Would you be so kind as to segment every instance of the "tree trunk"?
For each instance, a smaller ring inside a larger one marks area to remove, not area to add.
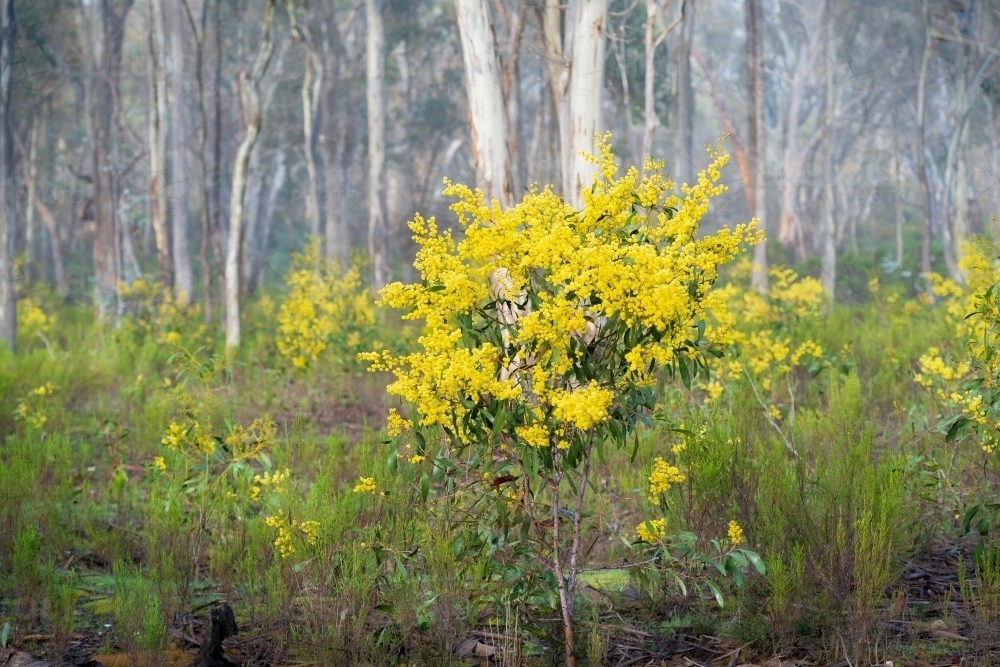
[[[273,53],[272,28],[275,10],[275,0],[267,0],[263,22],[261,47],[250,73],[242,69],[237,73],[237,87],[242,103],[246,125],[243,138],[237,150],[234,165],[230,203],[228,238],[225,263],[226,349],[233,349],[239,346],[241,337],[240,306],[240,258],[242,243],[243,200],[250,157],[260,131],[261,119],[259,92],[260,81],[267,69]]]
[[[758,222],[758,228],[766,232],[766,144],[764,114],[763,59],[763,12],[761,0],[746,0],[745,13],[747,38],[746,47],[747,72],[748,146],[748,157],[752,173],[753,216]],[[768,289],[767,239],[754,246],[753,256],[752,287],[766,298]]]
[[[484,192],[487,202],[497,200],[503,209],[513,205],[513,177],[508,138],[509,129],[505,109],[498,53],[495,38],[489,21],[489,10],[486,0],[456,0],[455,4],[464,60],[469,111],[472,159],[476,175],[476,186]]]
[[[923,237],[921,259],[921,270],[925,278],[925,286],[927,298],[934,301],[933,285],[927,276],[932,271],[931,258],[932,228],[932,211],[933,203],[927,177],[925,158],[926,143],[925,130],[926,83],[927,73],[932,47],[929,25],[925,25],[925,45],[918,79],[916,119],[917,138],[914,149],[916,169],[921,192],[923,215]],[[928,19],[928,1],[923,1],[923,14],[925,23]]]
[[[150,52],[148,62],[150,79],[149,138],[150,168],[150,219],[156,249],[159,281],[165,290],[172,285],[172,260],[169,245],[170,241],[167,226],[168,207],[166,194],[164,190],[166,177],[166,130],[167,116],[166,93],[165,33],[163,23],[162,0],[147,0],[147,9],[149,16],[149,27],[148,44]]]
[[[897,135],[898,122],[894,120],[893,144],[894,150],[891,159],[891,167],[893,182],[893,207],[895,227],[896,261],[897,266],[901,268],[903,264],[904,254],[903,232],[904,218],[902,206],[902,180],[900,162],[901,164]]]
[[[121,276],[120,257],[116,219],[117,200],[114,180],[116,176],[112,158],[112,118],[119,78],[125,17],[132,6],[132,0],[127,0],[117,12],[111,0],[95,0],[81,7],[80,39],[84,46],[86,89],[86,111],[89,139],[91,146],[91,170],[93,186],[93,211],[95,227],[93,246],[93,259],[95,279],[94,299],[98,317],[104,319],[114,312]]]
[[[562,25],[562,9],[560,0],[545,0],[540,17],[546,53],[550,90],[558,134],[558,142],[559,158],[556,162],[558,174],[557,178],[565,197],[571,191],[570,182],[570,171],[568,167],[570,160],[570,115],[568,89],[571,72],[571,63],[567,54]]]
[[[679,37],[675,46],[675,58],[677,78],[676,114],[674,128],[676,179],[681,183],[693,183],[696,171],[693,162],[693,132],[694,98],[691,73],[691,45],[693,34],[695,15],[695,3],[691,0],[683,2],[681,9],[681,23]]]
[[[343,271],[347,271],[349,258],[349,242],[347,225],[346,190],[347,175],[344,163],[347,133],[349,125],[346,101],[341,99],[351,93],[340,79],[341,70],[346,69],[346,52],[343,46],[335,15],[325,18],[323,36],[323,50],[329,75],[322,97],[323,101],[322,119],[323,133],[320,145],[323,157],[325,234],[325,256],[328,261],[336,261]]]
[[[211,288],[211,265],[208,259],[208,249],[211,242],[212,199],[211,188],[211,177],[207,163],[206,149],[208,132],[204,85],[204,57],[207,32],[208,0],[202,0],[200,19],[197,23],[188,0],[181,0],[195,39],[195,84],[198,113],[198,147],[197,152],[199,165],[201,193],[199,263],[201,270],[201,283],[203,307],[203,320],[207,326],[212,320],[213,310]]]
[[[681,0],[680,16],[669,24],[657,37],[655,31],[661,9],[658,0],[645,0],[646,14],[644,49],[645,60],[644,85],[644,126],[641,153],[641,159],[643,163],[652,156],[652,148],[655,129],[661,125],[655,110],[655,83],[656,79],[655,60],[656,50],[675,28],[685,20],[689,0]],[[686,50],[689,59],[692,54],[689,34]],[[661,10],[665,15],[671,0],[667,0]],[[690,65],[688,60],[688,81],[690,85]]]
[[[825,110],[824,123],[826,138],[825,144],[823,173],[824,183],[823,207],[824,223],[824,248],[821,269],[823,287],[831,301],[835,299],[836,273],[836,231],[834,213],[833,161],[834,139],[833,133],[836,101],[835,97],[833,51],[833,31],[832,0],[826,0],[826,14],[824,18],[824,50],[826,54],[825,75]]]
[[[569,189],[563,194],[569,204],[578,209],[583,207],[582,190],[590,188],[594,176],[598,171],[598,166],[584,159],[581,153],[593,154],[595,137],[602,127],[602,110],[605,64],[605,39],[608,5],[608,0],[578,0],[572,46],[572,67],[569,85],[569,127],[570,153],[568,157]]]
[[[799,216],[798,195],[802,177],[804,152],[800,149],[799,138],[801,123],[802,104],[808,77],[813,68],[817,51],[813,29],[817,26],[814,20],[823,18],[823,9],[821,4],[817,9],[818,16],[809,17],[804,37],[798,48],[789,93],[789,105],[785,125],[782,186],[781,191],[781,205],[778,224],[778,239],[783,245],[790,246],[794,244],[799,262],[805,259],[804,234]]]
[[[171,181],[174,281],[175,298],[179,304],[186,305],[191,298],[193,281],[189,243],[188,189],[189,178],[186,160],[187,125],[186,118],[184,87],[187,81],[184,35],[184,21],[181,3],[176,1],[168,3],[171,7],[169,28],[170,50],[170,87],[169,104],[171,151]]]
[[[267,264],[267,250],[270,246],[270,241],[272,234],[275,211],[278,197],[284,185],[287,173],[284,149],[279,149],[275,157],[272,180],[268,190],[260,222],[261,227],[258,244],[257,261],[253,269],[253,274],[251,284],[251,289],[255,289],[263,283],[265,268]]]
[[[321,233],[321,217],[319,191],[319,172],[316,156],[316,136],[318,127],[320,95],[325,77],[324,60],[320,56],[314,46],[308,25],[308,16],[305,23],[300,24],[297,19],[294,0],[286,0],[286,7],[290,22],[291,31],[296,41],[305,48],[304,69],[300,91],[302,102],[304,141],[304,153],[309,183],[309,191],[306,201],[306,212],[311,236],[316,243],[317,256],[313,259],[318,262],[319,258]]]
[[[33,117],[30,122],[29,143],[27,150],[21,150],[22,156],[26,158],[26,191],[27,199],[25,207],[25,248],[23,270],[24,279],[27,285],[31,285],[32,279],[33,265],[37,263],[39,258],[35,256],[36,236],[33,202],[37,196],[36,188],[37,182],[37,154],[38,148],[40,119]]]
[[[70,295],[70,290],[66,274],[59,233],[57,219],[49,207],[38,194],[37,179],[37,169],[29,167],[27,184],[28,192],[28,210],[38,213],[49,235],[56,289],[63,301],[68,302]],[[17,134],[11,133],[14,141],[22,155],[26,152],[33,152],[38,149],[35,145],[28,151]],[[32,136],[32,142],[38,142],[38,137]],[[35,135],[35,126],[31,134]]]
[[[366,83],[368,135],[368,203],[369,209],[367,239],[369,258],[372,263],[372,288],[377,291],[387,284],[391,274],[391,269],[388,253],[387,224],[386,216],[385,135],[384,55],[385,41],[381,0],[365,0],[367,32],[366,47]]]
[[[13,353],[16,345],[16,288],[14,264],[16,228],[15,211],[15,189],[13,161],[11,102],[15,57],[16,26],[14,0],[2,0],[2,15],[0,19],[0,343],[6,344]]]

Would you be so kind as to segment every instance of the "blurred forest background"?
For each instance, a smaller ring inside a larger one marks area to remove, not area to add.
[[[613,132],[616,154],[625,165],[661,157],[677,183],[688,182],[707,161],[701,147],[725,134],[737,166],[725,175],[731,191],[710,216],[709,226],[760,217],[767,227],[772,262],[798,264],[844,298],[855,289],[850,270],[856,259],[913,277],[934,267],[959,282],[962,245],[1000,210],[997,168],[1000,163],[1000,7],[990,0],[571,0],[496,0],[485,2],[438,0],[5,0],[3,55],[6,131],[2,156],[7,175],[0,255],[3,289],[3,337],[11,342],[14,294],[53,289],[64,299],[92,300],[104,316],[123,309],[117,292],[140,276],[172,287],[179,300],[203,303],[206,322],[224,317],[227,272],[244,297],[285,273],[290,255],[316,236],[326,256],[346,263],[353,253],[365,254],[374,285],[409,277],[414,248],[405,224],[415,212],[439,216],[448,203],[440,196],[442,177],[483,186],[493,163],[505,170],[500,191],[516,198],[534,183],[573,190],[574,154],[593,146],[592,130]],[[502,123],[503,158],[490,154],[496,127]],[[476,88],[484,73],[501,88]]]

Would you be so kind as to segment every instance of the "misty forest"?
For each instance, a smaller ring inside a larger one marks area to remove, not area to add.
[[[1000,2],[995,0],[0,0],[0,667],[368,666],[974,667],[1000,664]]]

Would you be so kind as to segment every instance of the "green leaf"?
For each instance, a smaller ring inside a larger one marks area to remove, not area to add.
[[[965,428],[970,422],[970,420],[964,416],[960,416],[952,423],[947,433],[946,438],[947,442],[953,441],[964,434]]]
[[[763,561],[756,552],[746,549],[741,549],[739,550],[761,575],[766,575],[766,567]]]
[[[398,451],[394,448],[390,453],[388,458],[387,465],[388,469],[392,474],[396,474],[398,469]]]
[[[720,590],[716,584],[710,580],[706,580],[705,583],[710,588],[714,595],[715,599],[721,609],[724,607],[724,599]]]
[[[420,480],[420,488],[422,499],[426,503],[429,494],[430,486],[430,481],[427,473],[423,473]]]

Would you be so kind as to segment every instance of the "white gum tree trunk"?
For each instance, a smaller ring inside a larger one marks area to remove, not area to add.
[[[367,235],[368,252],[372,265],[372,289],[377,290],[387,284],[390,274],[388,251],[385,162],[386,158],[385,103],[385,38],[381,2],[377,0],[365,0],[366,20],[366,66],[368,141],[368,193],[369,215]]]
[[[260,106],[259,84],[269,64],[273,53],[272,28],[275,9],[275,0],[267,0],[263,24],[261,48],[250,72],[239,70],[237,84],[245,113],[246,125],[243,138],[237,150],[233,170],[229,217],[229,228],[225,264],[225,317],[226,349],[234,349],[240,345],[241,335],[240,308],[240,260],[242,241],[242,222],[247,175],[251,154],[260,132],[262,116]]]
[[[570,148],[568,157],[569,187],[564,196],[572,206],[579,208],[583,205],[582,190],[591,186],[597,166],[585,160],[580,153],[593,153],[595,134],[602,130],[602,110],[605,64],[605,37],[608,7],[608,0],[579,0],[576,9],[575,25],[572,44],[572,68],[569,81],[569,134]]]
[[[476,184],[485,194],[487,201],[497,200],[503,209],[513,205],[513,179],[511,157],[509,153],[509,133],[501,80],[501,70],[495,36],[490,22],[488,3],[484,0],[456,0],[455,5],[461,39],[468,95],[472,157],[476,176]]]
[[[0,343],[5,343],[12,352],[15,348],[16,336],[16,289],[14,270],[15,230],[15,189],[13,166],[11,102],[16,32],[14,0],[4,0],[0,6]]]
[[[169,31],[171,67],[170,78],[169,112],[170,116],[171,170],[172,227],[173,239],[174,293],[179,304],[186,305],[192,296],[192,273],[189,243],[189,218],[187,209],[189,178],[186,160],[187,125],[185,114],[185,86],[189,84],[185,65],[184,22],[183,11],[179,2],[172,2],[171,9]]]
[[[166,126],[167,120],[165,48],[165,34],[163,20],[162,0],[146,0],[149,23],[148,45],[150,52],[148,63],[150,79],[149,141],[150,163],[150,183],[151,225],[154,235],[160,284],[167,288],[172,284],[172,263],[167,226],[168,211],[166,194],[163,190],[166,179]]]

